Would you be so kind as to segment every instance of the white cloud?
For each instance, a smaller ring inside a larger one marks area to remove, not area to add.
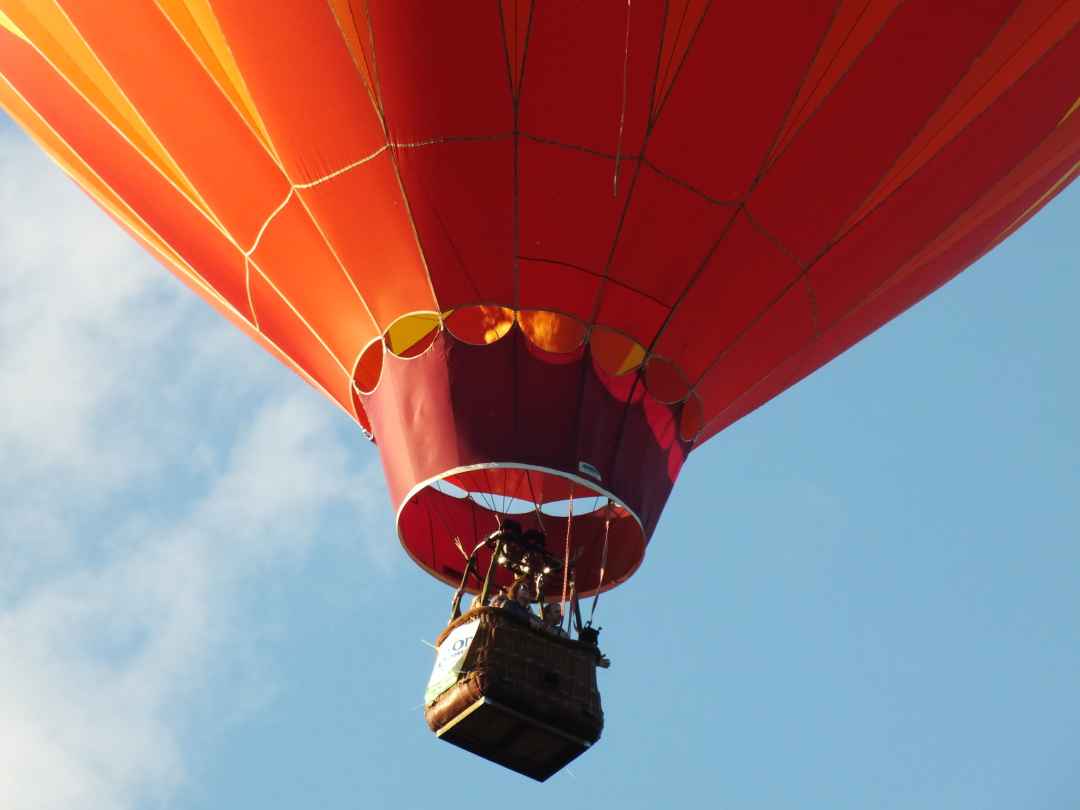
[[[168,799],[186,777],[183,745],[190,717],[211,681],[232,680],[248,699],[248,710],[273,693],[273,680],[261,673],[249,602],[257,579],[301,567],[321,522],[332,511],[346,510],[354,527],[387,509],[377,471],[342,446],[342,415],[215,316],[147,257],[23,139],[0,126],[0,660],[0,806],[8,810],[129,808]],[[392,565],[393,545],[364,538],[360,554],[384,569]]]

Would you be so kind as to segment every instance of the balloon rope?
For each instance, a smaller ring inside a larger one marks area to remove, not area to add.
[[[570,491],[565,550],[563,582],[560,606],[566,603],[569,575],[571,528],[573,513],[573,489],[572,485]]]
[[[610,521],[610,517],[605,522],[604,542],[602,552],[599,581],[590,612],[589,620],[587,624],[591,626],[604,580],[607,559]]]
[[[480,485],[481,487],[486,485],[488,491],[486,492],[478,489],[476,493],[479,497],[479,503],[483,506],[487,506],[492,513],[497,513],[494,502],[493,497],[490,493],[494,491],[494,487],[491,483],[488,470],[482,468],[480,471],[483,481]],[[498,517],[496,514],[496,519],[498,522]]]
[[[540,508],[540,504],[537,498],[532,484],[531,477],[527,469],[524,474],[529,488],[530,495],[532,499],[534,507],[534,511],[536,515],[539,529],[546,534],[546,531],[544,526],[542,513]]]
[[[613,197],[617,196],[620,164],[627,103],[627,92],[630,28],[631,0],[627,0],[626,27],[624,50],[623,76],[621,109],[614,167],[613,190]]]
[[[571,583],[569,598],[570,602],[570,606],[567,616],[565,616],[566,622],[566,630],[569,635],[571,629],[575,628],[579,636],[581,630],[580,611],[576,591],[576,583]]]

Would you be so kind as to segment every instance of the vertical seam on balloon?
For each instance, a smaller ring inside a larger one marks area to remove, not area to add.
[[[285,198],[269,213],[258,230],[250,248],[246,249],[240,248],[246,257],[250,257],[259,246],[264,235],[269,226],[276,217],[287,205],[296,193],[295,188],[290,186]]]
[[[908,149],[924,134],[926,125],[945,105],[953,92],[959,84],[970,72],[972,67],[987,51],[996,39],[1012,20],[1011,15],[987,42],[985,46],[973,58],[964,74],[928,117],[922,128],[915,133],[905,148],[881,175],[871,190],[853,210],[849,217],[854,216],[878,191],[889,177],[895,174],[903,174],[909,166],[919,163],[919,158],[928,152],[926,146],[916,154],[908,156],[906,160],[902,161]],[[1034,39],[1036,33],[1046,25],[1053,15],[1047,16],[1031,35],[1020,43],[1006,59],[1002,66],[989,77],[974,91],[973,96],[977,95],[996,76],[1002,72],[1004,68],[1028,42]],[[954,121],[960,118],[962,110],[966,108],[967,104],[940,126],[928,140],[932,141]],[[834,234],[833,239],[842,238],[843,234],[851,230],[855,223],[845,220],[838,232]],[[1045,55],[1054,49],[1068,36],[1072,29],[1062,34],[1053,47],[1044,52],[1029,68],[1033,68]],[[927,163],[954,139],[950,139],[940,146],[936,152],[931,153],[922,163]],[[956,134],[954,138],[964,131],[966,127],[962,127]],[[1000,93],[998,98],[1010,89],[1011,85]],[[994,105],[992,101],[984,110]],[[1022,80],[1024,73],[1015,80]],[[875,209],[870,209],[864,216],[869,214]]]
[[[802,277],[809,274],[817,263],[827,255],[827,251],[810,262],[805,264],[799,275],[786,285],[781,292],[770,301],[747,327],[740,331],[695,380],[691,388],[695,389],[708,374],[742,339],[753,326],[788,293]],[[965,209],[959,213],[938,232],[943,233],[950,228],[983,200],[999,182],[1003,180],[1016,167],[1014,166],[1000,174],[992,183],[988,184],[985,191]],[[903,264],[897,270],[876,287],[873,296],[884,284],[888,284],[895,275],[903,270]],[[1029,154],[1033,153],[1053,134],[1051,130]],[[826,333],[832,328],[831,324],[821,334]],[[846,315],[834,322],[839,323]]]
[[[516,313],[520,303],[519,285],[519,196],[519,127],[518,104],[520,88],[520,81],[515,80],[515,59],[511,58],[504,8],[502,0],[496,0],[495,4],[497,12],[507,73],[508,90],[511,102],[512,120],[512,174],[511,178],[512,190],[512,204],[511,208],[512,226],[511,306]],[[515,51],[517,46],[517,0],[513,0],[515,14],[513,34]],[[514,404],[513,409],[516,414],[516,352],[513,363],[514,371]]]
[[[374,30],[369,7],[365,4],[364,16],[366,17],[371,53],[371,64],[372,78],[375,85],[375,93],[380,105],[379,119],[383,129],[385,143],[390,146],[389,152],[390,160],[408,221],[414,237],[414,241],[432,299],[435,311],[442,311],[435,289],[425,249],[415,219],[411,203],[402,178],[396,149],[392,144],[391,129],[382,104],[381,79],[379,73],[377,51]]]
[[[513,61],[510,54],[508,38],[506,35],[506,21],[502,0],[496,0],[496,4],[499,17],[500,29],[503,35],[503,49],[507,72],[508,89],[512,98],[516,97],[517,93],[514,76]],[[514,30],[515,46],[516,48],[516,43],[517,27],[516,26],[517,4],[516,0],[514,0],[515,24]]]
[[[53,127],[4,74],[0,73],[0,77],[11,90],[38,118],[41,122],[71,153],[100,184],[111,192],[126,208],[131,218],[141,224],[144,230],[175,253],[175,257],[164,254],[149,242],[158,256],[173,270],[178,270],[190,279],[214,301],[243,321],[253,326],[254,310],[250,319],[225,298],[187,262],[182,253],[143,219],[112,186],[94,168],[90,166],[75,147],[71,144]],[[305,370],[273,339],[256,327],[259,337],[286,359],[289,366],[344,411],[349,413],[324,386]],[[57,165],[94,199],[108,211],[115,211],[114,207],[102,200],[90,189],[86,189],[64,165],[54,160]],[[191,204],[182,191],[174,186],[174,190],[186,201]],[[242,254],[242,250],[231,238],[230,243]],[[132,150],[141,157],[141,153],[132,145]],[[202,213],[198,206],[192,205],[195,210]],[[126,218],[115,212],[121,220]],[[207,219],[208,223],[214,226],[213,222]],[[221,233],[228,238],[228,232]]]
[[[529,14],[526,23],[526,30],[517,85],[518,89],[517,93],[519,98],[524,84],[525,75],[525,71],[527,63],[529,46],[531,41],[532,26],[536,0],[528,0],[529,4]]]
[[[613,197],[617,197],[619,173],[619,166],[622,148],[627,106],[628,75],[629,65],[631,21],[631,0],[626,0],[627,5],[622,84],[621,102],[614,169],[613,186]]]
[[[207,0],[207,6],[221,34],[223,43],[237,69],[240,78],[251,102],[253,111],[262,125],[266,139],[266,144],[271,152],[284,175],[288,178],[288,174],[273,142],[273,138],[259,110],[254,96],[250,91],[243,77],[243,73],[224,29],[213,8],[213,0]]]
[[[871,216],[903,188],[941,153],[967,132],[969,128],[994,109],[999,101],[1021,82],[1059,47],[1065,36],[1044,52],[998,98],[994,103],[988,105],[977,115],[972,118],[948,140],[939,147],[934,156],[924,162],[923,167],[913,173],[865,213],[863,217],[845,229],[842,224],[840,229],[810,261],[811,265],[818,261],[853,230],[860,223]],[[860,209],[881,185],[882,181],[892,173],[905,150],[882,172],[870,191],[852,210],[849,217]],[[978,60],[1009,21],[1010,16],[972,59],[967,70]],[[926,120],[930,120],[946,102],[947,96],[935,107]],[[909,141],[908,146],[918,138],[922,131],[920,128]]]
[[[521,59],[521,64],[516,93],[512,93],[513,156],[512,179],[513,204],[512,209],[513,242],[512,247],[513,300],[514,311],[520,309],[521,287],[520,258],[521,232],[520,157],[520,98],[524,88],[525,70],[531,38],[534,6],[530,1],[530,9],[527,21]],[[519,380],[519,345],[515,343],[512,358],[512,389],[513,395],[512,408],[514,433],[519,432],[520,401]]]
[[[252,104],[251,113],[255,115],[262,127],[262,132],[258,131],[238,107],[189,41],[185,39],[173,20],[160,6],[160,0],[154,0],[159,10],[198,63],[208,78],[214,85],[273,163],[281,172],[283,176],[287,178],[286,170],[270,139],[269,132],[259,112],[249,91],[247,92]],[[222,29],[222,38],[226,46],[232,54],[231,49]],[[208,6],[212,15],[212,6]],[[240,79],[244,81],[241,74]]]
[[[368,74],[373,84],[371,97],[375,106],[375,110],[384,131],[385,138],[389,141],[389,126],[385,118],[385,110],[380,78],[374,44],[374,32],[368,0],[360,0],[363,4],[363,15],[365,19],[371,53],[371,64],[367,66]],[[353,0],[348,0],[349,9],[353,24],[358,40],[362,37],[356,17]],[[365,66],[367,63],[367,57],[365,53]]]
[[[8,31],[15,36],[23,40],[28,42],[29,40],[26,34],[15,24],[13,20],[2,11],[0,11],[0,27]]]
[[[733,207],[744,211],[746,210],[738,200],[724,200],[712,197],[682,180],[661,170],[644,157],[640,155],[633,158],[664,179],[685,189],[713,205],[723,207]],[[604,285],[610,284],[630,290],[666,308],[668,304],[653,296],[607,275],[602,271],[598,272],[562,261],[526,256],[519,256],[523,260],[552,262],[569,266],[602,279]],[[580,151],[607,159],[613,159],[613,155],[583,146],[574,145],[522,133],[523,137],[535,142]],[[598,310],[594,310],[590,327],[595,324],[595,317]],[[769,235],[770,239],[778,242],[775,236]],[[781,245],[785,253],[791,253]]]
[[[513,30],[514,36],[514,47],[513,60],[508,63],[508,69],[512,70],[518,65],[517,54],[517,48],[518,44],[517,37],[519,22],[519,4],[516,0],[512,0],[514,13],[514,26]],[[502,2],[499,3],[500,13],[502,12]],[[516,86],[517,83],[512,79],[512,86]],[[520,76],[517,76],[518,80],[520,80]]]
[[[1057,126],[1061,126],[1063,124],[1078,110],[1080,110],[1080,96],[1078,96],[1076,100],[1059,121]]]
[[[326,247],[358,297],[365,311],[375,327],[377,334],[381,334],[383,330],[359,288],[356,281],[351,276],[326,233],[316,217],[301,194],[297,193],[296,197],[307,214],[323,241]]]
[[[520,188],[521,168],[520,98],[524,88],[525,70],[531,37],[534,5],[530,0],[529,11],[522,50],[520,70],[516,85],[512,81],[510,86],[513,131],[512,150],[512,268],[512,305],[515,310],[520,309],[521,289],[521,279],[519,254],[521,245],[521,192]],[[515,400],[514,409],[516,426],[517,402],[517,388],[515,383]],[[502,12],[502,2],[498,6],[501,22]],[[515,380],[517,362],[515,353]],[[515,30],[515,47],[517,39],[517,31]],[[504,34],[504,50],[506,47],[506,39]],[[515,14],[517,6],[515,2]]]
[[[996,206],[990,206],[990,212],[978,219],[975,226],[1002,211],[1036,186],[1035,175],[1046,177],[1054,167],[1073,159],[1073,155],[1080,155],[1080,149],[1065,147],[1040,156],[1040,169],[1027,177],[1028,181],[1024,186],[1014,185],[1009,187],[1021,189],[1012,195],[1000,195]],[[1080,167],[1079,161],[1060,176],[1039,198],[1036,202],[1029,206],[996,236],[978,256],[983,256],[1003,241],[1009,233],[1024,222],[1067,184]],[[918,255],[925,256],[924,262],[934,261],[957,244],[964,235],[953,233],[946,239],[946,234],[954,227],[956,223],[942,231],[934,241],[926,244]],[[1010,171],[1015,171],[1036,153],[1032,152]],[[991,190],[987,190],[972,208],[976,207],[991,194]],[[995,185],[1008,182],[1010,176],[1006,176]],[[1040,148],[1048,141],[1049,137],[1040,144]]]
[[[774,234],[762,225],[751,213],[748,207],[743,206],[742,212],[751,226],[756,231],[797,267],[799,272],[798,277],[805,280],[807,302],[815,335],[820,337],[819,308],[816,293],[808,271],[809,267]],[[769,303],[770,307],[780,300]],[[760,317],[765,317],[763,311]],[[755,318],[755,324],[759,318]],[[697,382],[691,388],[695,387]]]
[[[355,54],[350,46],[341,21],[331,8],[332,14],[348,50],[359,78],[366,91],[384,135],[385,147],[391,150],[390,159],[405,207],[419,255],[426,274],[433,304],[439,310],[439,306],[435,293],[426,258],[413,217],[410,203],[406,197],[394,151],[395,147],[390,146],[390,139],[381,97],[381,89],[378,85],[378,71],[377,64],[367,65],[367,56],[361,44],[359,54]],[[352,0],[347,2],[354,34],[360,42],[361,34]],[[373,57],[374,59],[374,35],[370,20],[370,10],[365,8],[364,14],[367,19]],[[353,375],[364,351],[366,347],[358,352],[354,366]],[[357,60],[363,60],[363,71]],[[365,72],[370,77],[370,81],[364,77]]]
[[[773,164],[770,159],[787,128],[787,124],[791,119],[793,110],[817,60],[821,53],[832,27],[835,23],[844,0],[838,0],[829,23],[822,31],[813,54],[807,62],[800,80],[792,95],[780,125],[776,131],[754,176],[741,197],[744,207],[752,193],[764,177]],[[819,104],[819,109],[824,103],[825,97]]]
[[[826,40],[836,22],[843,0],[839,1],[834,9],[832,19],[824,31],[813,56],[807,65],[804,77],[795,95],[758,172],[758,176],[763,175],[779,158],[782,152],[772,159],[773,152],[790,131],[792,140],[810,118],[804,121],[792,130],[793,123],[807,107],[831,68],[870,7],[872,0],[868,0],[838,45],[818,79],[805,98],[803,104],[796,108],[796,104],[809,76],[810,72],[820,56]],[[839,84],[861,55],[862,50],[837,79],[833,86]],[[879,27],[879,32],[895,12],[898,4]],[[823,105],[831,90],[821,100],[817,106]],[[876,34],[863,47],[864,51],[873,41]]]
[[[217,230],[246,257],[250,257],[260,242],[263,234],[274,217],[287,205],[293,192],[293,186],[290,179],[290,192],[279,206],[270,215],[261,228],[251,249],[247,250],[240,246],[236,239],[215,218],[211,219],[203,209],[197,204],[180,188],[152,161],[148,160],[144,154],[131,142],[129,138],[93,105],[89,101],[82,92],[72,85],[76,93],[87,103],[88,107],[94,110],[117,134],[123,140],[131,147],[133,151],[148,163],[156,172],[199,212]],[[330,174],[325,177],[301,185],[301,187],[310,187],[331,178],[371,159],[388,147],[385,145],[374,153]],[[448,139],[450,138],[419,142],[415,144],[399,144],[404,148],[426,145],[430,143],[437,143],[459,139]],[[58,75],[71,85],[70,81],[62,74],[42,55],[42,57]],[[249,286],[250,282],[247,269],[245,272],[245,287]],[[252,302],[252,321],[256,320],[257,316]],[[559,144],[568,148],[574,148],[573,145]],[[477,140],[484,139],[484,136],[477,136]],[[259,269],[260,274],[265,275],[260,268]],[[473,140],[471,139],[463,138],[459,140]],[[393,154],[393,148],[390,153]]]
[[[707,374],[773,309],[799,282],[810,271],[810,266],[806,265],[771,299],[757,313],[712,360],[690,386],[690,391],[695,393],[698,386]]]
[[[311,188],[321,183],[326,182],[374,159],[387,148],[385,144],[372,153],[313,181],[299,184],[294,182],[282,165],[280,167],[290,187],[284,199],[267,217],[260,228],[250,249],[244,252],[245,258],[250,260],[260,274],[268,278],[252,257],[271,223],[285,208],[294,196],[298,199],[308,218],[320,236],[339,268],[354,291],[376,330],[380,331],[379,325],[360,290],[340,259],[320,225],[299,192],[300,189]],[[274,155],[278,154],[268,129],[266,135]],[[227,47],[229,42],[222,29],[224,39]]]
[[[374,159],[388,149],[385,145],[368,155],[313,181],[297,184],[290,181],[290,188],[284,199],[266,218],[260,228],[251,247],[244,252],[245,258],[250,258],[257,249],[265,233],[274,219],[283,211],[294,196],[298,200],[347,280],[353,289],[377,331],[381,334],[381,328],[374,316],[364,297],[331,244],[321,226],[299,192],[300,190],[312,188],[337,177]]]
[[[618,245],[623,225],[627,217],[650,137],[655,125],[654,107],[659,80],[660,64],[663,54],[663,37],[662,33],[657,45],[656,60],[654,66],[652,83],[649,94],[649,113],[638,156],[634,163],[634,169],[627,192],[626,199],[617,224],[611,247],[602,272],[602,276],[594,299],[593,310],[587,323],[590,330],[596,325],[610,271]],[[632,402],[638,387],[643,385],[644,361],[636,372],[625,401],[616,436],[612,446],[609,463],[609,469],[616,469],[616,464],[621,448]],[[670,9],[670,3],[665,0],[661,31],[666,30],[667,15]]]
[[[113,194],[126,208],[131,218],[139,223],[146,231],[172,250],[188,269],[193,279],[197,279],[200,285],[206,286],[214,299],[243,319],[248,320],[233,304],[226,299],[190,265],[180,252],[139,214],[134,210],[123,196],[91,166],[76,148],[64,138],[11,81],[5,74],[0,73],[0,77],[15,95],[36,115],[38,119],[53,135],[61,143],[74,155],[88,173]],[[72,177],[81,188],[85,188],[62,164],[54,160],[66,174]],[[174,186],[174,190],[186,201],[191,204],[182,191]],[[141,157],[142,153],[129,143],[133,152]],[[198,207],[192,204],[196,211],[202,212]],[[88,193],[96,199],[95,195],[87,189]],[[208,223],[214,226],[213,222],[208,219]],[[233,242],[234,247],[240,248]]]
[[[314,181],[300,184],[295,183],[285,169],[283,165],[279,165],[286,180],[289,184],[289,190],[282,202],[267,217],[260,228],[250,249],[244,251],[245,259],[249,261],[264,278],[270,279],[252,257],[269,226],[276,217],[288,204],[294,196],[298,199],[305,212],[317,231],[360,301],[361,304],[378,332],[379,327],[365,299],[328,240],[322,228],[299,193],[299,189],[310,188],[334,178],[373,159],[386,149],[385,144],[374,152],[357,160]],[[270,149],[275,156],[279,154],[273,143],[272,137],[267,129],[266,134]],[[283,300],[300,316],[290,302],[282,296]],[[230,48],[227,37],[222,29],[223,36],[226,46]],[[358,418],[354,402],[353,415]],[[247,280],[250,285],[250,275],[248,271]],[[305,325],[310,329],[310,325],[304,320]],[[316,334],[317,339],[322,342],[321,338]],[[254,317],[254,306],[252,302],[252,309]],[[334,354],[335,360],[341,365]],[[342,364],[343,370],[348,373]],[[256,105],[256,115],[258,110]]]
[[[663,75],[658,77],[657,88],[663,90],[675,59],[676,46],[686,23],[686,18],[690,10],[690,1],[683,3],[683,16],[679,17],[678,25],[675,29],[675,34],[672,40],[672,51],[663,67]],[[660,32],[660,46],[661,56],[663,56],[663,45],[666,40],[667,24],[667,13],[671,8],[671,0],[664,0],[664,26]],[[656,98],[656,90],[655,88],[649,101],[649,117],[651,121],[653,112],[659,110],[662,105],[662,99]]]
[[[784,290],[767,304],[748,325],[744,330],[739,333],[729,346],[733,346],[745,335],[746,331],[759,322],[783,297],[801,278],[808,275],[810,267],[819,259],[820,255],[807,263],[802,262],[793,251],[788,248],[779,237],[761,226],[750,213],[748,205],[744,201],[739,210],[745,212],[752,225],[764,236],[785,254],[794,260],[800,271],[790,284],[785,286]],[[667,317],[658,330],[653,341],[648,347],[648,351],[652,351],[658,343],[663,333],[674,317],[676,311],[697,279],[704,271],[709,259],[719,244],[715,243],[707,255],[705,261],[699,267],[672,307]],[[815,61],[829,31],[829,27],[826,27],[814,56],[809,62],[805,71],[803,82],[796,91],[789,108],[793,107]],[[819,333],[819,326],[817,320],[817,302],[816,297],[813,293],[812,286],[808,284],[808,299],[807,303],[814,326],[815,334]],[[745,199],[749,196],[764,177],[771,166],[775,164],[775,160],[771,163],[764,163],[748,189]],[[885,26],[885,21],[875,34],[874,38],[870,40],[860,53],[859,57],[852,61],[849,70],[853,69],[856,63],[860,60],[871,44]],[[715,364],[715,359],[692,385],[690,390],[694,391],[706,372]],[[782,126],[774,138],[774,144],[778,142],[781,135]],[[980,56],[993,40],[992,36],[980,52]],[[824,105],[825,97],[818,106],[819,110]],[[766,162],[772,150],[772,146],[766,156]],[[839,83],[838,81],[829,92],[831,93]],[[940,109],[941,104],[944,104],[944,97],[939,105],[936,109]],[[972,60],[972,65],[978,58],[977,54]],[[915,133],[912,137],[913,141],[919,133]],[[888,176],[890,169],[882,176]],[[1007,20],[1002,23],[1002,27],[1007,24]],[[873,187],[877,189],[877,184]],[[738,214],[732,220],[736,219]]]
[[[287,195],[280,205],[267,217],[256,236],[253,244],[249,251],[245,252],[245,269],[253,317],[255,313],[254,303],[250,285],[250,267],[254,267],[341,368],[346,377],[348,387],[352,387],[352,380],[348,371],[319,335],[290,301],[286,298],[254,259],[253,255],[271,222],[285,207],[294,195],[298,198],[307,215],[313,224],[357,295],[377,331],[378,326],[367,304],[352,278],[342,264],[307,205],[298,192],[298,188],[309,188],[333,178],[374,158],[380,153],[381,149],[314,182],[299,185],[294,182],[287,171],[273,142],[273,138],[268,127],[265,131],[268,146],[273,156],[277,157],[276,163],[290,186]],[[351,410],[343,408],[359,423],[360,419],[355,398],[350,393],[349,400]],[[215,15],[215,19],[222,34],[223,40],[231,55],[233,50],[224,31]],[[256,114],[262,119],[253,95],[251,99]],[[336,398],[331,396],[332,400],[336,402]]]
[[[741,212],[745,214],[750,224],[801,268],[802,264],[796,255],[785,246],[780,239],[759,224],[750,212],[746,204],[747,199],[767,170],[769,156],[780,141],[786,125],[792,115],[792,111],[821,52],[833,24],[838,16],[842,1],[840,0],[834,8],[830,23],[823,29],[814,52],[804,68],[802,78],[793,93],[786,112],[780,126],[775,133],[761,165],[720,238],[724,237]],[[671,309],[647,350],[651,351],[659,342],[666,327],[673,319],[676,310],[696,281],[704,272],[711,257],[719,245],[719,240],[710,249],[705,260],[700,266]],[[816,298],[812,294],[808,301],[816,325]],[[693,395],[700,378],[688,387],[688,396]],[[751,322],[755,323],[764,315],[764,311]]]
[[[457,245],[445,223],[438,209],[432,201],[431,204],[431,211],[444,235],[458,264],[461,271],[467,281],[472,288],[477,298],[481,298],[481,293],[478,286],[471,274],[458,249]]]
[[[265,272],[254,258],[248,258],[255,271],[267,284],[271,289],[286,305],[311,334],[338,366],[346,378],[347,384],[352,382],[348,378],[348,370],[318,332],[307,320],[293,303],[277,286],[269,275]]]
[[[747,207],[743,207],[741,212],[746,218],[751,226],[764,238],[801,270],[808,270],[808,263],[802,260],[791,250],[774,234],[769,230],[751,213]]]
[[[689,55],[702,28],[705,20],[711,10],[713,4],[712,0],[708,0],[708,4],[702,13],[689,40],[673,76],[667,86],[662,98],[657,105],[654,112],[650,116],[650,130],[654,127],[669,99],[688,59]]]
[[[672,62],[675,60],[676,48],[689,12],[690,2],[685,2],[682,9],[682,14],[672,40],[672,49],[668,59],[664,65],[658,86],[663,88],[671,70]],[[650,104],[650,113],[659,108],[654,99]],[[664,42],[664,31],[661,34],[661,50]],[[670,0],[665,0],[665,6],[670,7]]]
[[[254,304],[251,282],[251,272],[250,257],[245,254],[244,259],[245,287],[249,307],[254,325],[260,332],[262,331]]]
[[[646,355],[651,354],[657,346],[666,330],[673,320],[676,312],[694,286],[707,269],[713,256],[720,245],[727,237],[741,213],[745,212],[745,206],[740,204],[720,230],[719,234],[707,250],[704,256],[683,287],[681,292],[670,306],[664,320],[657,329],[652,339],[646,347]],[[687,392],[692,391],[692,386]]]
[[[322,226],[302,195],[298,190],[295,197],[298,200],[343,274],[359,299],[365,311],[375,327],[377,333],[381,334],[382,328],[366,300],[357,283],[348,271]],[[328,178],[320,182],[326,182]]]
[[[726,405],[725,409],[746,396],[766,380],[782,365],[794,357],[801,356],[813,345],[860,309],[877,298],[884,289],[892,285],[898,276],[918,270],[909,266],[910,258],[901,263],[868,294],[856,302],[842,315],[835,320],[795,355],[790,355],[770,368],[768,372]],[[940,229],[939,234],[946,231],[962,219],[984,199],[998,183],[1002,182],[1015,167],[1015,165],[997,175],[996,179],[987,185],[984,192]],[[693,387],[695,388],[737,344],[746,334],[748,327],[729,343],[698,378]],[[807,267],[806,271],[786,286],[784,290],[768,307],[769,309],[793,287],[802,277],[813,269],[814,262]],[[1027,155],[1033,154],[1054,133],[1051,129]],[[701,431],[700,436],[708,434],[709,426],[718,421],[715,415]],[[989,247],[964,267],[968,267],[988,252]],[[815,260],[816,264],[823,256]]]
[[[253,255],[266,231],[273,220],[287,205],[295,195],[332,256],[357,296],[366,313],[374,326],[377,334],[381,334],[381,329],[355,282],[349,274],[308,206],[294,185],[290,190],[283,202],[271,213],[261,228],[251,249],[245,253],[245,260],[255,267],[257,271],[268,281],[277,293],[303,322],[325,348],[330,351],[322,339],[286,297],[270,281],[269,277],[253,259]],[[352,382],[349,372],[333,352],[330,352],[348,378],[350,386]],[[356,405],[351,395],[349,399],[352,407],[352,414],[359,422],[359,415],[356,411]],[[254,305],[252,301],[252,309],[254,314]]]
[[[789,107],[789,115],[786,116],[755,177],[744,196],[748,198],[768,173],[791,147],[800,133],[823,109],[833,94],[845,81],[848,76],[858,65],[886,27],[902,3],[898,3],[881,23],[873,34],[821,98],[814,110],[808,116],[790,135],[785,146],[773,156],[773,151],[783,135],[787,132],[787,125],[791,119],[791,110],[798,99],[798,94],[801,90],[801,84]],[[823,33],[815,54],[808,64],[804,76],[805,81],[822,48],[839,11],[839,3],[833,16],[833,20]]]
[[[52,0],[55,6],[116,90],[133,112],[136,117],[172,166],[190,189],[195,198],[197,205],[205,210],[207,214],[224,229],[224,224],[216,214],[180,165],[130,99],[119,82],[115,78],[63,7],[60,0]],[[90,107],[96,111],[103,119],[111,122],[69,78],[61,73],[43,51],[34,45],[35,49],[57,74],[63,77],[66,82],[79,93]],[[154,162],[144,155],[144,159],[153,164]]]
[[[371,70],[366,63],[366,56],[361,45],[359,54],[355,54],[350,46],[342,22],[334,11],[330,0],[326,0],[332,16],[345,44],[358,75],[365,89],[373,109],[385,131],[382,111],[379,100],[376,98],[374,89],[364,77],[363,71],[370,74]],[[357,26],[352,0],[347,0],[347,3],[354,32],[359,42],[360,38],[360,32]],[[358,59],[364,62],[362,70]]]
[[[649,140],[654,127],[653,107],[659,79],[660,63],[663,53],[663,38],[657,41],[656,58],[653,70],[653,77],[649,95],[649,114],[638,155],[634,162],[634,168],[626,194],[626,199],[619,214],[608,255],[605,260],[598,286],[595,294],[591,313],[586,322],[590,329],[595,326],[602,305],[610,271],[618,245],[622,229],[629,211]],[[670,4],[665,2],[661,30],[665,29]]]
[[[239,243],[210,210],[197,202],[151,159],[107,116],[63,73],[57,67],[41,50],[36,44],[29,42],[29,44],[47,66],[85,102],[87,108],[96,114],[107,127],[115,132],[120,139],[187,202],[201,216],[233,245],[242,252]]]

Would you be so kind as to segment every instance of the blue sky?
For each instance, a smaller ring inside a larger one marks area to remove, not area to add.
[[[14,810],[168,808],[425,808],[448,802],[559,802],[568,807],[655,808],[682,801],[722,808],[1062,808],[1080,801],[1080,391],[1075,350],[1080,344],[1080,187],[1071,188],[997,251],[928,300],[696,452],[687,464],[638,575],[601,601],[597,617],[613,667],[600,675],[608,726],[599,745],[542,787],[436,741],[422,723],[421,697],[450,592],[415,569],[398,547],[375,450],[340,412],[220,319],[129,241],[11,126],[0,122],[0,806]]]

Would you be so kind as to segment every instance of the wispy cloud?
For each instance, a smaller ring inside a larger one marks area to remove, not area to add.
[[[343,510],[357,527],[386,512],[385,495],[368,453],[363,465],[341,439],[348,427],[339,413],[228,327],[150,261],[23,138],[0,126],[0,529],[0,806],[7,808],[127,808],[170,797],[186,777],[183,746],[190,714],[211,682],[230,680],[253,708],[273,687],[255,665],[250,598],[258,580],[301,567],[322,522]],[[384,570],[394,565],[392,545],[371,540],[356,552]]]

